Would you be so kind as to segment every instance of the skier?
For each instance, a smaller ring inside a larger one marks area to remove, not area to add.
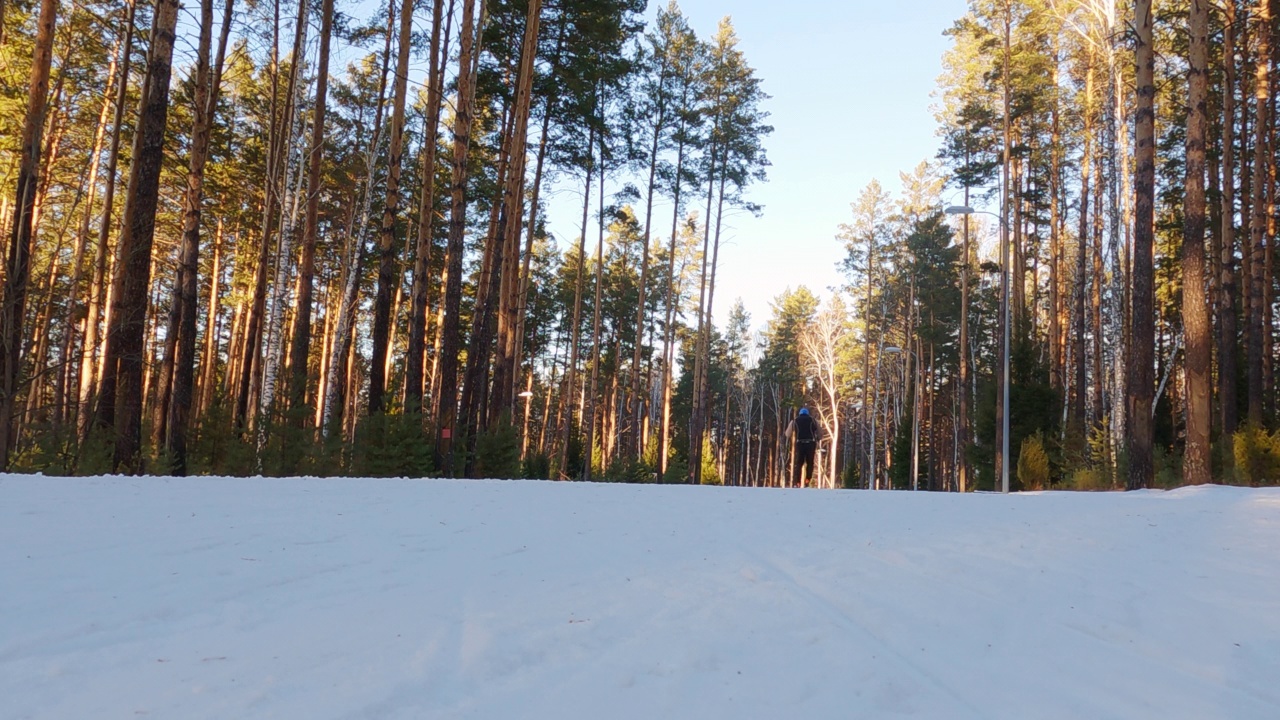
[[[804,487],[801,473],[804,468],[804,478],[813,479],[815,453],[820,436],[820,429],[817,423],[810,414],[808,408],[802,406],[799,411],[797,417],[792,420],[785,431],[784,436],[789,439],[794,438],[794,444],[792,483],[792,487]]]

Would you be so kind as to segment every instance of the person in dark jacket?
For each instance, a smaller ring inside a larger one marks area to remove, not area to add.
[[[784,434],[789,439],[794,439],[794,444],[792,483],[792,487],[803,487],[802,469],[804,472],[804,478],[813,479],[815,454],[821,432],[817,422],[810,414],[807,407],[801,407],[797,416],[788,426]]]

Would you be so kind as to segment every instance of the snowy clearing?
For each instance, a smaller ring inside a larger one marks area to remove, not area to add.
[[[6,476],[0,480],[0,711],[4,718],[784,718],[1278,718],[1280,703],[1280,491],[1214,487],[1124,494],[961,495],[481,481],[308,479],[49,478]]]

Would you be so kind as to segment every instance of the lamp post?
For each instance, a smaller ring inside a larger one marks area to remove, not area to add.
[[[968,205],[960,206],[953,205],[946,208],[944,212],[949,215],[962,215],[981,214],[990,215],[998,219],[1001,231],[1000,242],[1001,286],[1002,317],[1003,321],[1002,374],[1003,405],[1001,433],[1001,490],[1004,494],[1009,492],[1010,383],[1010,278],[1008,256],[1008,229],[1003,213],[999,215],[986,211],[976,210]]]

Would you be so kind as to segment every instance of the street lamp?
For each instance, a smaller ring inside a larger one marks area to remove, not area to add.
[[[912,464],[911,475],[913,492],[918,490],[919,433],[920,412],[919,403],[920,398],[919,367],[919,358],[913,351],[894,346],[885,346],[883,352],[891,354],[908,354],[916,366],[916,377],[911,379],[914,389],[912,400]]]
[[[1002,363],[1003,367],[1002,383],[1003,397],[1001,459],[1001,490],[1005,493],[1009,493],[1010,391],[1010,311],[1009,292],[1010,284],[1008,254],[1008,229],[1003,213],[999,215],[986,211],[981,211],[965,205],[953,205],[945,208],[944,212],[948,215],[962,215],[980,214],[991,215],[999,220],[1001,232],[1000,245],[1001,267],[1001,290],[1003,323],[1004,327],[1003,332]]]

